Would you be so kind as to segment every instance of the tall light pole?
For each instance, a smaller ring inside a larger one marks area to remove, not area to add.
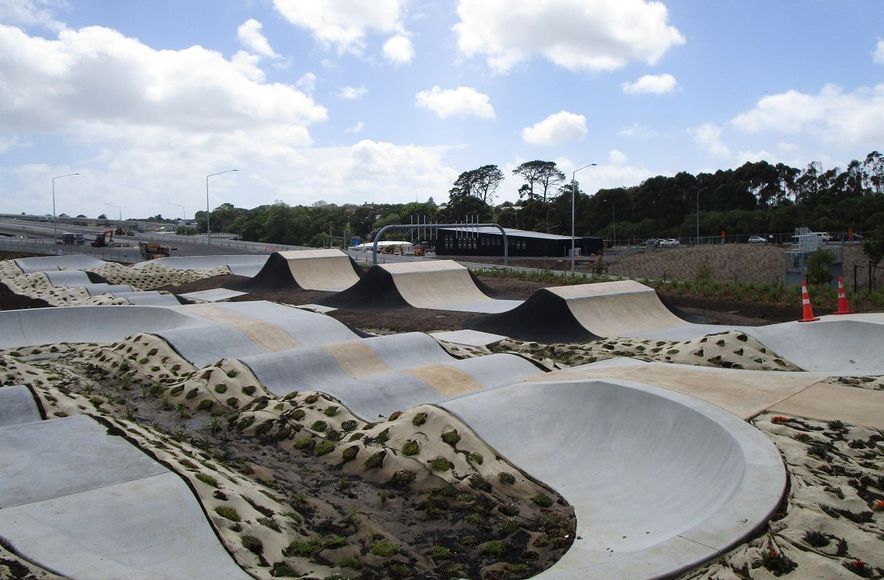
[[[52,177],[52,197],[53,219],[54,228],[53,229],[54,234],[53,236],[55,248],[54,248],[58,253],[57,243],[58,245],[57,229],[57,225],[58,221],[56,213],[55,188],[55,182],[56,180],[72,176],[79,176],[79,173],[71,173],[63,175],[60,176]]]
[[[122,225],[122,223],[121,206],[114,204],[109,203],[105,203],[106,206],[117,208],[118,210],[118,227],[122,233],[123,230]]]
[[[207,245],[210,245],[211,241],[210,219],[209,198],[209,177],[215,176],[231,172],[237,172],[239,169],[230,169],[206,175],[206,218],[207,240]]]
[[[576,173],[586,168],[596,166],[596,163],[590,163],[574,170],[572,173],[572,182],[571,227],[571,276],[575,274],[575,204],[577,184],[576,179]]]
[[[612,224],[613,230],[611,247],[616,243],[616,224],[615,205],[613,201],[609,200],[605,200],[605,203],[609,204],[612,209]]]
[[[708,189],[708,187],[704,187],[697,190],[696,195],[696,245],[700,246],[700,240],[699,209],[699,194],[703,191]]]
[[[186,211],[184,204],[178,204],[170,202],[166,202],[170,205],[172,205],[180,208],[182,212],[182,221],[184,222],[185,230],[185,235],[187,235]]]

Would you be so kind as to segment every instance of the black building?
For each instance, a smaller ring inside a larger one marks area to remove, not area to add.
[[[436,255],[481,256],[503,256],[502,242],[503,236],[498,228],[485,226],[481,227],[439,228],[435,247]],[[508,255],[512,257],[570,257],[571,237],[517,229],[505,228],[509,247]],[[578,257],[601,253],[604,243],[602,238],[590,237],[576,237],[574,242]]]

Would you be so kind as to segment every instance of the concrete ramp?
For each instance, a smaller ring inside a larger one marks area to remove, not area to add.
[[[777,449],[762,433],[728,412],[697,399],[633,382],[614,380],[595,381],[575,380],[520,384],[478,393],[439,404],[465,421],[483,439],[514,464],[553,487],[576,507],[577,539],[563,558],[539,576],[580,580],[588,578],[645,578],[679,574],[727,550],[768,520],[782,497],[787,479]]]
[[[410,306],[418,308],[485,313],[500,313],[517,307],[522,302],[513,300],[496,300],[481,290],[478,282],[467,268],[451,260],[426,260],[384,264],[372,267],[359,282],[347,290],[321,302],[329,306],[352,309],[380,309]]]
[[[466,323],[469,328],[525,340],[558,341],[582,341],[603,337],[618,336],[691,325],[671,312],[660,300],[654,289],[631,280],[613,282],[552,287],[539,290],[520,306],[507,312],[472,319]]]
[[[94,579],[123,578],[218,578],[243,579],[250,578],[235,563],[219,542],[195,497],[179,477],[119,437],[108,435],[106,429],[91,418],[82,415],[0,428],[0,509],[0,535],[18,552],[31,561],[71,578]]]
[[[79,270],[67,270],[57,271],[47,271],[43,272],[52,286],[59,287],[66,287],[71,288],[92,286],[93,282],[89,277],[86,272]]]
[[[34,257],[14,259],[14,263],[25,273],[43,272],[57,270],[89,270],[99,268],[108,264],[107,262],[96,258],[90,255],[80,254],[74,254],[70,255]]]
[[[498,354],[461,360],[454,359],[430,336],[420,333],[401,334],[331,343],[316,347],[298,349],[241,358],[266,388],[281,396],[293,391],[317,390],[336,396],[355,413],[368,420],[421,404],[437,402],[467,393],[501,386],[520,381],[528,377],[541,375],[542,371],[526,360],[514,355]]]
[[[170,329],[199,326],[205,327],[206,323],[177,309],[153,306],[74,306],[66,307],[0,311],[0,348],[7,348],[67,342],[79,343],[92,342],[112,342],[140,332],[151,333]]]
[[[29,423],[41,420],[40,412],[37,404],[30,390],[25,385],[15,385],[11,386],[0,387],[0,427]]]
[[[149,264],[158,264],[168,268],[183,270],[209,270],[220,267],[227,266],[233,274],[250,277],[256,275],[267,261],[269,255],[257,255],[240,254],[234,255],[181,256],[167,257],[136,263],[132,267],[139,270]]]
[[[246,290],[263,290],[267,291],[291,289],[300,289],[338,292],[353,286],[359,279],[360,270],[353,260],[347,254],[336,249],[318,249],[312,250],[285,251],[272,254],[258,274],[250,280],[236,288]]]
[[[116,298],[126,299],[130,304],[135,305],[168,306],[177,306],[181,304],[174,294],[163,293],[158,291],[132,291],[130,292],[113,292],[112,295]]]

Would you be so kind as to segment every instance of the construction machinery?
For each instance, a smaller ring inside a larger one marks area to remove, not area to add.
[[[139,242],[139,249],[142,257],[147,260],[150,260],[161,257],[166,257],[170,256],[172,251],[176,251],[178,248],[160,244],[156,242]]]
[[[97,234],[94,241],[90,243],[92,247],[105,247],[112,243],[114,238],[114,229],[110,228],[101,233]]]

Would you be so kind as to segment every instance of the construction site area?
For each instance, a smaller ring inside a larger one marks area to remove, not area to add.
[[[142,261],[129,266],[81,254],[9,257],[0,266],[0,577],[25,578],[562,578],[880,578],[884,573],[884,311],[855,312],[840,283],[835,309],[812,304],[806,289],[793,305],[744,309],[738,302],[681,296],[636,275],[642,255],[612,263],[606,276],[559,273],[554,284],[506,269],[426,256],[391,257],[371,266],[338,249],[283,249],[262,254],[182,255],[158,243],[141,242]],[[93,242],[111,244],[112,232]]]

